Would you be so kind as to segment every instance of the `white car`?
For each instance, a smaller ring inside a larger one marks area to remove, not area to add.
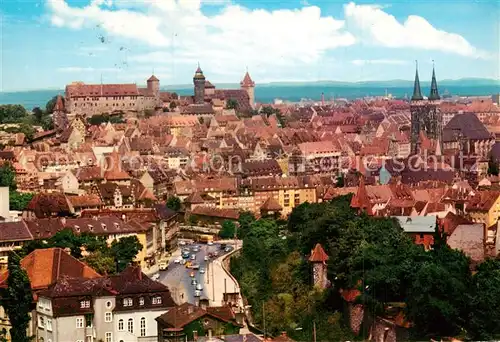
[[[207,256],[205,256],[204,259],[204,261],[209,261],[209,257]]]
[[[195,290],[194,296],[196,297],[200,297],[201,295],[201,291],[197,290]]]
[[[180,264],[183,259],[181,258],[183,257],[178,257],[178,258],[174,260],[175,265],[176,264]]]
[[[186,242],[182,240],[180,240],[179,243],[180,246],[185,246],[186,244]]]
[[[192,254],[190,258],[192,259],[190,260],[196,260],[196,255]]]
[[[203,287],[201,283],[198,283],[196,286],[196,290],[198,291],[202,291],[203,289]]]
[[[209,241],[208,240],[207,245],[212,246],[213,245],[213,241]]]
[[[157,280],[158,280],[160,276],[159,273],[155,273],[157,274],[154,274],[151,278],[156,281]]]
[[[205,269],[204,268],[200,268],[199,271],[202,275],[203,274],[205,273]]]

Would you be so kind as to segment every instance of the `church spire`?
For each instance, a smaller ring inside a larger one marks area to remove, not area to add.
[[[416,60],[416,71],[414,83],[414,89],[413,94],[411,100],[414,101],[423,100],[423,96],[422,96],[419,78],[418,71],[418,63]]]
[[[433,64],[432,80],[431,83],[431,87],[430,94],[428,99],[431,100],[440,100],[440,97],[438,91],[437,83],[435,75],[435,69]]]

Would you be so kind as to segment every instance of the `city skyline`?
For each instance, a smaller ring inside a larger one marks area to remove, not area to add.
[[[68,0],[41,1],[5,3],[1,11],[3,45],[1,91],[60,88],[73,81],[99,83],[102,77],[106,83],[142,83],[153,71],[162,81],[162,85],[188,84],[199,61],[207,79],[215,83],[238,83],[248,69],[256,83],[283,82],[340,81],[351,82],[375,80],[412,79],[415,67],[414,60],[418,59],[421,80],[430,80],[433,59],[438,79],[483,78],[498,79],[498,5],[492,1],[447,4],[431,1],[416,4],[402,1],[386,2],[380,4],[363,2],[292,1],[288,3],[212,0],[168,0],[142,3],[122,0],[94,0],[87,2]]]

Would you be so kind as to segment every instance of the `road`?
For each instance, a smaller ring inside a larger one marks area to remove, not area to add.
[[[182,247],[192,249],[193,246],[199,246],[200,250],[196,254],[196,262],[199,263],[200,267],[205,269],[206,273],[202,274],[199,270],[194,270],[187,268],[183,265],[174,263],[174,260],[180,256],[180,250],[173,253],[170,261],[168,270],[164,271],[160,271],[160,276],[159,281],[168,286],[172,294],[174,300],[177,304],[181,304],[187,302],[195,304],[195,299],[194,295],[195,289],[191,282],[193,278],[190,277],[191,272],[193,272],[198,283],[203,284],[203,289],[201,294],[201,298],[206,298],[212,302],[213,298],[207,298],[210,295],[213,297],[213,292],[217,293],[217,300],[221,297],[224,289],[219,287],[220,281],[214,277],[221,277],[217,271],[219,267],[215,267],[215,273],[213,272],[214,266],[211,260],[206,262],[204,259],[209,253],[217,251],[220,256],[224,254],[220,249],[220,244],[215,243],[211,246],[204,244],[195,244]],[[233,288],[227,288],[228,292],[233,292]]]

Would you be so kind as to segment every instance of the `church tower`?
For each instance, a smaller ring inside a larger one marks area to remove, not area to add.
[[[254,93],[255,83],[251,78],[248,72],[249,71],[247,71],[243,79],[240,83],[240,85],[241,89],[245,90],[247,93],[249,97],[249,101],[252,108],[253,110],[255,107],[255,95]]]
[[[433,69],[430,94],[426,101],[422,96],[418,72],[418,65],[417,65],[415,77],[413,94],[410,102],[411,122],[411,154],[414,155],[420,152],[419,143],[420,132],[423,132],[427,138],[434,140],[437,144],[442,145],[442,118],[439,107],[440,102],[440,98],[438,90],[434,66]],[[442,146],[436,147],[436,150],[442,151]]]
[[[195,104],[202,104],[204,103],[205,91],[205,77],[199,65],[198,66],[198,67],[193,78],[194,88],[194,100]]]

